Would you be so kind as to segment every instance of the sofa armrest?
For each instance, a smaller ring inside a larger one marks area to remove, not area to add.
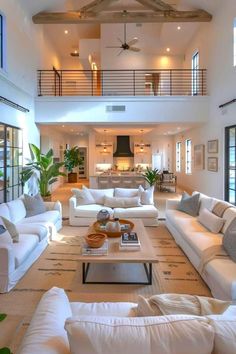
[[[11,243],[2,243],[4,242],[0,243],[0,274],[9,274],[15,270],[15,261],[13,251],[13,247]]]
[[[167,200],[166,201],[166,209],[176,210],[178,207],[180,200],[176,199],[169,199]]]
[[[69,207],[70,211],[75,209],[77,205],[77,201],[75,196],[72,196],[69,200]]]
[[[45,206],[47,211],[51,210],[55,210],[59,211],[60,215],[62,215],[62,207],[60,201],[55,201],[57,202],[44,202]]]

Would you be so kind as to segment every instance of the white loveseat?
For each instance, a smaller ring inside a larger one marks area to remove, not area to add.
[[[15,243],[4,242],[4,241],[0,239],[0,294],[11,290],[48,245],[49,240],[53,238],[57,230],[61,229],[62,223],[62,219],[61,206],[60,202],[45,202],[46,210],[44,213],[29,217],[26,217],[26,210],[23,202],[21,198],[7,203],[0,204],[0,215],[15,224],[16,228],[19,233],[19,242]]]
[[[124,208],[118,207],[112,208],[104,205],[104,198],[108,197],[109,198],[115,197],[122,198],[134,198],[141,195],[140,193],[140,189],[118,188],[111,188],[109,189],[87,189],[94,196],[95,203],[88,204],[84,205],[85,204],[80,205],[75,195],[72,196],[69,201],[69,221],[71,226],[88,226],[92,224],[96,219],[97,214],[101,209],[105,209],[109,212],[111,217],[116,218],[125,219],[130,218],[135,219],[137,218],[142,220],[145,226],[158,226],[158,209],[154,206],[153,197],[153,191],[149,204],[141,204],[141,206],[130,207]]]
[[[224,225],[220,233],[216,234],[211,232],[200,223],[197,219],[197,217],[193,217],[181,211],[177,210],[179,204],[179,200],[167,200],[166,209],[166,225],[177,243],[182,249],[188,257],[191,262],[201,275],[209,287],[214,297],[224,300],[236,300],[236,264],[227,254],[221,246],[224,232],[233,219],[236,218],[236,209],[233,205],[227,209],[222,216],[225,221]],[[220,200],[200,194],[200,208],[199,212],[205,208],[211,211],[216,203],[220,201]]]
[[[123,352],[131,354],[230,354],[236,353],[236,315],[235,306],[231,306],[221,315],[212,315],[205,317],[186,315],[178,315],[143,317],[136,317],[137,304],[128,302],[104,303],[88,303],[74,302],[70,303],[64,291],[58,288],[53,288],[44,294],[36,310],[18,351],[16,354],[119,354]]]

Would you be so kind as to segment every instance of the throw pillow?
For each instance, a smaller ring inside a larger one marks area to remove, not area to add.
[[[11,243],[13,242],[10,234],[6,228],[6,227],[3,221],[2,217],[0,217],[0,243]]]
[[[197,219],[198,219],[198,221],[210,231],[213,233],[219,233],[221,230],[223,226],[225,221],[224,219],[219,217],[212,213],[207,209],[206,208],[202,210],[201,210],[199,215]]]
[[[15,224],[11,222],[7,219],[3,217],[1,217],[3,222],[13,241],[15,243],[19,242],[19,233],[16,228]]]
[[[82,353],[85,354],[111,354],[119,354],[124,352],[132,354],[136,353],[149,354],[190,354],[199,354],[199,342],[201,346],[200,354],[207,354],[212,353],[214,340],[214,333],[207,319],[201,317],[182,315],[175,315],[171,316],[151,317],[126,317],[94,316],[79,316],[66,319],[65,328],[68,335],[71,353],[76,354]]]
[[[105,196],[104,201],[104,205],[111,208],[124,208],[139,207],[141,206],[139,197],[128,197],[124,198],[112,197]]]
[[[139,189],[129,188],[115,188],[114,196],[117,197],[136,197],[140,196],[140,192]]]
[[[144,205],[153,205],[154,203],[154,186],[152,186],[146,189],[146,191],[141,185],[139,186],[140,196],[141,204]]]
[[[71,190],[75,195],[76,197],[77,205],[86,205],[95,204],[95,201],[91,193],[90,193],[89,189],[78,189],[76,188]]]
[[[188,214],[194,217],[195,217],[198,215],[199,207],[199,203],[200,193],[191,196],[187,193],[185,191],[182,195],[181,201],[180,202],[177,209]]]
[[[104,204],[104,200],[105,196],[112,197],[113,197],[114,193],[114,189],[113,188],[109,189],[89,189],[85,186],[82,186],[82,188],[89,191],[93,197],[95,201],[96,205],[97,204],[103,205]]]
[[[219,201],[221,202],[217,202],[214,206],[212,210],[212,213],[219,217],[222,217],[224,213],[228,208],[232,207],[232,204],[228,203],[229,202]]]
[[[223,237],[223,246],[227,253],[235,263],[236,261],[236,219],[234,219],[230,224],[227,229]]]
[[[46,211],[46,208],[42,198],[40,194],[38,194],[34,196],[30,196],[26,194],[24,194],[24,196],[23,200],[26,210],[26,217],[29,217],[43,213]]]

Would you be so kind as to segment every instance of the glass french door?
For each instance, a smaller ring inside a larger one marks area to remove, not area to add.
[[[226,127],[225,132],[225,155],[226,153],[225,160],[225,197],[226,201],[228,201],[233,204],[236,205],[236,125],[228,127]]]

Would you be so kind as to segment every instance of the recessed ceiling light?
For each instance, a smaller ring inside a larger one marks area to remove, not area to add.
[[[65,126],[66,125],[62,125],[63,129]]]
[[[165,51],[170,52],[170,48],[169,47],[165,49],[167,50]]]
[[[64,33],[67,34],[70,32],[68,30],[64,30]]]
[[[72,132],[75,130],[71,129],[71,133]]]
[[[74,53],[77,54],[78,52],[78,50],[74,50]]]
[[[181,26],[179,26],[178,25],[177,30],[181,30]]]

